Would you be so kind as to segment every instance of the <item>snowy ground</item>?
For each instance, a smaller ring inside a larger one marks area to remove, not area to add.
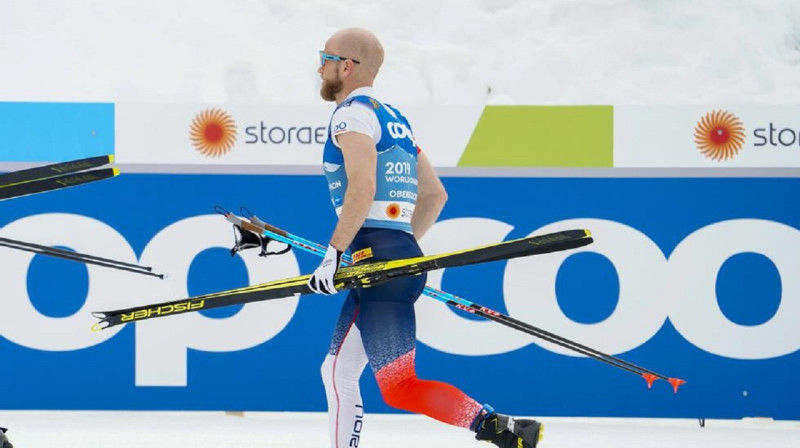
[[[149,448],[190,448],[327,447],[326,416],[320,413],[246,413],[243,417],[227,415],[221,412],[85,412],[1,411],[0,424],[10,427],[9,438],[17,448],[132,448],[145,446]],[[599,447],[628,448],[753,448],[796,448],[800,442],[800,422],[775,421],[756,419],[734,420],[708,420],[702,429],[697,420],[647,419],[542,418],[546,425],[545,438],[540,448],[576,448]],[[485,443],[475,441],[470,433],[417,415],[368,415],[364,434],[358,448],[448,448],[489,447]]]

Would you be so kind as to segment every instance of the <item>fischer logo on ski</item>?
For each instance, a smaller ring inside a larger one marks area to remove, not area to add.
[[[189,300],[189,301],[173,304],[168,304],[148,309],[138,310],[128,314],[121,314],[121,322],[126,322],[158,316],[162,316],[190,311],[198,310],[203,308],[205,304],[205,300]]]

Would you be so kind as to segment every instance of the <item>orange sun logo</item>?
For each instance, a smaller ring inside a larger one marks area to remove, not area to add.
[[[716,161],[726,160],[735,156],[742,148],[745,138],[745,131],[742,121],[735,115],[725,110],[717,110],[706,114],[698,123],[695,129],[695,143],[702,154]]]
[[[229,152],[232,148],[236,141],[236,124],[232,117],[225,111],[218,109],[207,109],[198,114],[193,120],[190,131],[190,138],[193,145],[201,154],[210,157],[219,157]]]
[[[386,210],[386,214],[389,218],[393,219],[397,219],[399,217],[400,213],[400,209],[399,205],[395,203],[392,203],[387,206]]]

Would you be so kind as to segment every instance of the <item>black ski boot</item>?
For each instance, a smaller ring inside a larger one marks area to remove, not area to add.
[[[501,448],[536,448],[537,444],[543,437],[543,425],[535,420],[527,419],[516,419],[510,416],[505,415],[492,412],[481,421],[476,430],[476,439],[491,442]]]
[[[0,448],[13,448],[13,446],[8,440],[5,434],[7,430],[6,428],[0,428]]]

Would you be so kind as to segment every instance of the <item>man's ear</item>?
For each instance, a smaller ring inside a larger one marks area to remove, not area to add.
[[[346,77],[347,77],[351,76],[354,72],[355,64],[354,62],[348,59],[348,60],[343,61],[344,63],[339,65],[343,66],[342,71],[342,75]]]

